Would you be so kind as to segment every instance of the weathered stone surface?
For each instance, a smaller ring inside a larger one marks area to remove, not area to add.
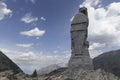
[[[36,77],[32,78],[32,77],[22,72],[15,74],[14,73],[12,70],[7,70],[9,71],[0,72],[0,80],[38,80],[38,78]]]
[[[76,14],[71,24],[71,46],[72,52],[71,57],[69,61],[68,66],[69,68],[73,68],[86,69],[86,70],[89,69],[93,69],[93,63],[91,58],[90,58],[88,49],[89,47],[89,42],[87,40],[88,30],[88,26],[89,22],[87,14],[87,8],[83,7],[84,8],[80,8],[78,14]]]
[[[100,69],[96,70],[88,70],[78,69],[80,70],[76,69],[68,69],[64,71],[60,73],[60,71],[57,75],[57,73],[54,75],[46,77],[46,79],[44,76],[44,79],[38,79],[41,80],[120,80],[119,78],[112,74],[104,71]]]
[[[71,24],[71,25],[75,24],[86,23],[87,22],[88,23],[89,22],[88,18],[87,14],[88,16],[87,12],[87,8],[83,7],[81,8],[80,8],[78,13],[75,15],[73,20]]]
[[[13,73],[14,75],[13,71],[9,70],[7,71],[1,72],[0,75],[0,80],[6,80],[4,79],[8,80],[13,78]]]

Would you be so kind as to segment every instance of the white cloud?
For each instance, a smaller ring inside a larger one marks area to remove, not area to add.
[[[30,23],[38,21],[38,17],[33,17],[31,13],[27,13],[21,18],[21,22],[22,21],[26,23]]]
[[[46,18],[44,17],[39,18],[43,21],[46,21]]]
[[[101,4],[101,0],[86,0],[82,3],[83,4],[79,6],[81,7],[86,6],[93,6],[91,7],[97,6],[100,2]]]
[[[43,36],[45,34],[45,30],[40,30],[40,29],[36,27],[37,28],[32,29],[32,30],[20,32],[21,35],[30,36],[37,36],[35,37]]]
[[[4,53],[10,53],[12,51],[5,48],[0,48],[0,52],[1,51]]]
[[[40,53],[36,53],[31,51],[27,52],[24,53],[18,55],[20,56],[17,55],[13,57],[15,58],[12,58],[15,62],[20,64],[23,69],[26,70],[33,71],[35,69],[39,69],[46,66],[53,64],[62,63],[67,63],[68,59],[69,59],[69,55],[68,54],[64,55],[46,55],[41,52]],[[30,69],[26,69],[29,67],[30,67]]]
[[[7,6],[4,2],[0,1],[0,20],[3,20],[5,16],[12,14],[12,10],[8,9]]]
[[[106,45],[104,44],[96,43],[92,43],[89,48],[91,50],[98,49],[96,48],[104,47]]]
[[[33,46],[33,43],[29,44],[16,44],[16,46],[25,48],[29,48],[29,47]]]
[[[19,51],[15,50],[11,50],[2,48],[0,48],[9,58],[10,56],[10,60],[11,59],[21,67],[25,72],[30,72],[31,74],[34,69],[39,69],[47,66],[53,64],[63,63],[67,63],[69,59],[70,55],[70,54],[67,53],[63,55],[48,55],[42,52],[38,52],[30,51],[31,50],[27,51],[23,51],[19,50],[21,51],[17,50]]]
[[[90,53],[91,57],[92,58],[93,58],[101,54],[103,51],[101,51],[101,48],[105,47],[105,44],[95,43],[97,42],[93,43],[92,43],[89,48]]]
[[[87,0],[81,5],[80,6],[80,7],[84,6],[87,7],[88,11],[89,21],[89,30],[88,35],[89,33],[89,38],[88,38],[92,47],[92,48],[94,47],[98,47],[98,48],[91,49],[93,50],[91,54],[92,56],[95,50],[96,54],[96,56],[99,54],[103,53],[104,51],[115,50],[113,49],[118,49],[120,45],[120,36],[119,38],[120,32],[120,7],[119,9],[120,5],[120,2],[115,2],[111,3],[108,5],[103,7],[102,4],[101,0]],[[100,44],[95,44],[98,43]],[[99,52],[101,53],[96,53]],[[104,47],[103,45],[104,43]],[[103,46],[100,46],[101,45]]]
[[[90,55],[90,57],[93,58],[101,54],[103,51],[94,49],[90,50],[89,49]]]

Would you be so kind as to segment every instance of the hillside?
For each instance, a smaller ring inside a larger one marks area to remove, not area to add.
[[[8,70],[13,70],[13,71],[15,74],[21,72],[23,72],[15,63],[4,54],[0,51],[0,72],[2,72]]]
[[[110,72],[114,74],[115,74],[115,75],[120,77],[120,50],[116,50],[112,51],[106,52],[93,59],[94,67],[94,69],[99,69],[100,68],[108,72]]]

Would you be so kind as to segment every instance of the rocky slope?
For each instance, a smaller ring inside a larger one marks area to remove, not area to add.
[[[13,74],[15,73],[11,70],[6,70],[8,71],[0,72],[0,80],[38,80],[37,77],[32,77],[26,74],[21,72],[16,74]]]
[[[50,76],[39,77],[39,79],[37,80],[120,80],[119,78],[112,74],[104,71],[100,69],[98,70],[85,70],[79,69],[71,70],[67,69],[64,71],[57,71],[59,72],[52,75],[50,75],[51,73],[48,75]]]
[[[0,72],[8,70],[12,70],[15,74],[21,72],[23,72],[15,63],[4,54],[0,51]]]
[[[112,51],[106,52],[93,59],[94,64],[94,68],[97,69],[101,68],[102,69],[108,72],[110,72],[114,74],[115,74],[115,75],[120,77],[120,50],[116,50]]]

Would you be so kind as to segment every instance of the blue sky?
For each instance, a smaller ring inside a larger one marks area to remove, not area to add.
[[[6,42],[11,45],[11,44],[20,43],[24,43],[22,44],[29,43],[41,44],[37,46],[34,46],[34,48],[38,47],[38,50],[52,51],[54,49],[58,46],[64,46],[64,49],[69,49],[70,40],[69,35],[70,22],[70,18],[76,13],[73,12],[76,12],[77,8],[79,5],[79,1],[68,1],[70,0],[62,1],[58,1],[54,0],[50,1],[46,0],[37,0],[35,1],[37,2],[33,3],[29,0],[19,1],[21,0],[16,1],[8,0],[9,1],[5,1],[5,2],[9,8],[10,9],[12,10],[12,16],[13,17],[9,18],[8,17],[1,21],[1,26],[5,26],[3,27],[1,27],[1,32],[2,34],[0,35],[2,39],[0,40],[4,40],[3,43],[7,43]],[[19,33],[23,31],[27,31],[35,28],[35,27],[39,28],[41,30],[45,30],[45,34],[38,39],[35,38],[37,37],[29,37],[20,35]],[[21,21],[21,18],[24,17],[25,14],[32,14],[30,15],[39,19],[37,20],[29,23],[25,23],[24,21]],[[45,21],[40,19],[42,17],[44,17],[46,19]],[[51,46],[52,44],[52,48]],[[67,45],[64,45],[65,44]]]
[[[115,49],[119,49],[120,38],[118,37],[120,34],[120,27],[119,29],[120,21],[120,8],[119,10],[120,4],[119,0],[88,0],[35,0],[3,0],[0,3],[0,50],[4,52],[7,55],[23,69],[26,73],[30,73],[35,69],[39,69],[50,64],[65,63],[69,60],[71,47],[70,36],[70,26],[72,17],[78,12],[79,7],[84,6],[88,8],[89,17],[90,21],[89,30],[89,35],[88,39],[90,43],[90,51],[91,57],[94,57],[106,51],[114,50]]]

